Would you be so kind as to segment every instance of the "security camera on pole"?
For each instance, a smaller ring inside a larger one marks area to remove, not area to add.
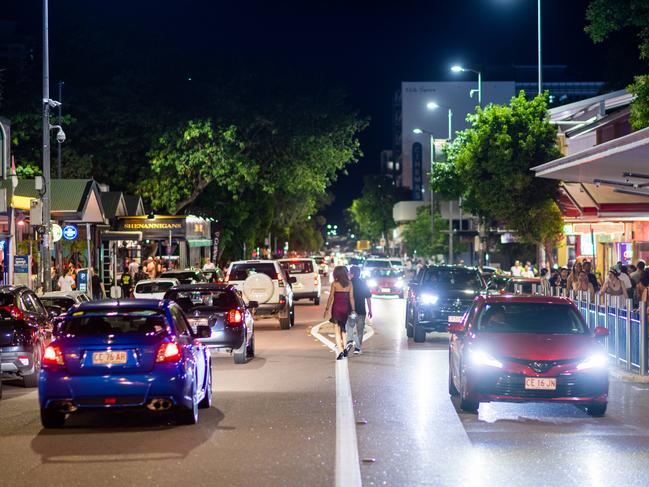
[[[48,0],[43,0],[43,95],[42,99],[43,107],[42,133],[43,141],[43,169],[44,187],[42,193],[44,233],[41,258],[43,267],[43,289],[51,292],[51,253],[50,249],[51,229],[51,179],[50,156],[50,131],[58,128],[57,141],[61,143],[65,140],[65,134],[60,125],[51,126],[50,121],[50,108],[56,108],[60,106],[60,102],[50,99],[49,92],[49,43],[48,38],[49,34],[48,17]]]

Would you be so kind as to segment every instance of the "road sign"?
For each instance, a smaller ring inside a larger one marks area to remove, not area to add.
[[[74,240],[77,238],[78,234],[78,230],[76,226],[69,224],[65,226],[64,226],[62,230],[62,234],[64,239],[69,241]]]
[[[63,231],[60,225],[56,224],[51,224],[51,228],[52,240],[53,242],[57,242],[62,239]]]

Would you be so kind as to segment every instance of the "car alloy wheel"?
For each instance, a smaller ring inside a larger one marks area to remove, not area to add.
[[[477,413],[479,406],[479,402],[472,400],[467,398],[466,385],[466,375],[462,370],[460,373],[460,407],[463,411],[473,413]]]
[[[245,336],[239,349],[235,349],[233,354],[234,356],[234,364],[245,364],[247,361],[247,348],[246,339]]]
[[[192,425],[198,422],[197,388],[196,383],[196,373],[194,372],[193,382],[192,386],[191,403],[190,408],[180,403],[176,408],[175,413],[177,425]]]

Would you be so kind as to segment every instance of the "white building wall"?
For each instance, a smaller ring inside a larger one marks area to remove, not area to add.
[[[414,135],[412,129],[419,128],[432,132],[436,138],[446,139],[448,135],[448,109],[441,105],[451,107],[453,114],[452,133],[467,128],[466,118],[468,113],[473,113],[477,104],[477,93],[473,98],[469,97],[470,89],[477,89],[477,81],[453,81],[449,82],[402,82],[401,91],[402,115],[402,185],[412,190],[413,184],[412,152],[413,144],[419,142],[422,146],[422,179],[423,193],[418,199],[428,199],[428,174],[430,170],[430,138],[428,134]],[[507,104],[515,93],[515,83],[511,81],[483,81],[483,105],[490,103]],[[429,110],[426,105],[430,102],[436,102],[440,107],[434,110]]]

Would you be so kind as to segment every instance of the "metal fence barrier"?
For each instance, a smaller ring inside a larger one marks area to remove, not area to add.
[[[598,292],[593,295],[586,291],[576,292],[552,287],[551,296],[562,296],[569,297],[579,309],[591,330],[599,326],[609,329],[609,336],[604,339],[604,347],[616,365],[628,371],[642,375],[648,375],[647,306],[647,302],[640,302],[638,308],[634,309],[633,299],[625,299],[621,296],[613,296]],[[541,287],[534,284],[532,288],[532,294],[543,295]]]

